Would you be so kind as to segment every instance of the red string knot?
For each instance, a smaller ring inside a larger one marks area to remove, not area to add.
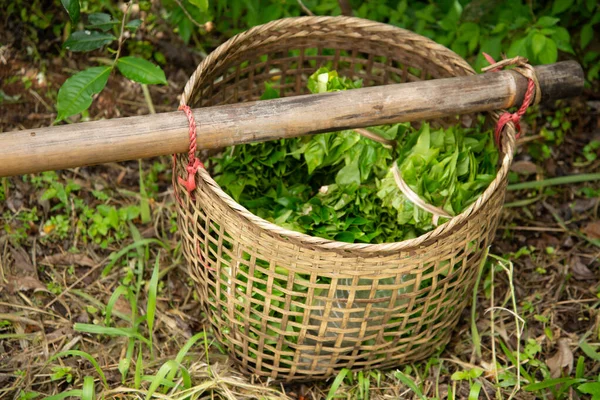
[[[199,168],[204,168],[203,164],[195,155],[197,147],[196,128],[196,124],[193,113],[190,107],[187,105],[181,104],[178,110],[183,110],[187,117],[189,124],[189,141],[188,164],[186,168],[187,175],[185,179],[178,177],[178,182],[185,187],[189,194],[196,188],[195,176]]]
[[[512,122],[515,126],[517,132],[516,136],[517,140],[521,134],[520,120],[526,112],[533,100],[534,104],[539,103],[541,96],[539,85],[535,72],[532,66],[528,64],[528,59],[519,56],[510,59],[506,59],[496,62],[490,55],[483,53],[484,56],[491,65],[482,69],[483,72],[497,72],[507,66],[513,65],[516,66],[515,71],[525,76],[528,80],[528,85],[521,107],[514,113],[505,113],[501,115],[496,126],[494,134],[496,144],[500,149],[501,145],[501,134],[505,126],[508,122]]]

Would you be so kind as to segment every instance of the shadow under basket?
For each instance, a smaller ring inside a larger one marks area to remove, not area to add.
[[[514,148],[514,128],[508,124],[497,177],[479,199],[462,213],[427,234],[403,242],[376,244],[360,244],[336,242],[284,229],[255,216],[228,196],[202,168],[196,176],[197,188],[190,194],[176,182],[178,222],[185,255],[207,316],[214,328],[215,335],[244,372],[260,377],[283,381],[304,381],[328,378],[343,369],[390,368],[426,358],[447,344],[462,311],[467,306],[482,258],[493,237],[503,203],[507,176]],[[194,108],[259,100],[267,81],[283,96],[307,94],[306,79],[322,65],[337,70],[340,75],[363,80],[363,87],[474,74],[472,68],[452,51],[426,38],[396,27],[352,17],[301,17],[275,21],[239,34],[218,48],[201,63],[186,86],[181,102]],[[179,155],[176,160],[176,175],[184,177],[187,155]],[[497,121],[498,113],[489,113],[492,122]]]

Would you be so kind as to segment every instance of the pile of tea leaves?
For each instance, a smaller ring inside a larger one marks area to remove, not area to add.
[[[498,156],[491,131],[481,132],[482,120],[475,128],[455,126],[445,129],[434,129],[425,122],[417,130],[408,123],[371,127],[370,131],[387,140],[386,145],[368,138],[352,130],[347,130],[297,138],[229,147],[218,156],[209,160],[208,167],[216,182],[239,203],[256,215],[285,228],[315,236],[344,242],[367,243],[396,242],[416,237],[433,229],[432,214],[413,204],[399,189],[390,169],[396,161],[402,177],[408,185],[424,202],[443,209],[450,215],[457,215],[476,200],[496,176]],[[313,93],[321,93],[361,88],[362,82],[338,76],[336,72],[321,68],[308,79],[308,88]],[[268,85],[261,99],[278,98],[277,91]],[[387,145],[392,140],[395,146]]]

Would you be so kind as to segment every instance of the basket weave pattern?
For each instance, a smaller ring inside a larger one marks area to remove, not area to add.
[[[208,317],[213,325],[217,336],[243,370],[258,376],[287,381],[326,378],[345,368],[386,368],[425,358],[447,343],[461,313],[466,306],[485,249],[493,239],[504,198],[507,174],[514,146],[514,127],[509,125],[502,146],[506,150],[496,179],[479,199],[460,215],[421,237],[397,243],[369,244],[340,243],[291,231],[256,217],[228,196],[202,168],[197,174],[197,189],[190,195],[177,184],[179,225],[185,255]],[[181,103],[199,107],[257,100],[264,90],[264,81],[272,82],[282,97],[305,94],[307,77],[324,64],[344,76],[363,79],[363,86],[369,86],[472,74],[470,66],[450,50],[414,33],[387,25],[350,17],[303,17],[276,21],[252,29],[233,38],[209,55],[198,68],[186,86]],[[177,157],[176,174],[184,177],[188,157],[181,155]]]

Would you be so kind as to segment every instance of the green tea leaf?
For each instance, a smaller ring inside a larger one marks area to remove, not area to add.
[[[136,82],[147,84],[168,84],[163,70],[158,66],[150,62],[140,58],[132,56],[128,56],[117,59],[117,67],[124,76]]]
[[[111,71],[113,67],[107,66],[93,67],[80,72],[69,78],[65,82],[59,90],[57,98],[57,109],[58,113],[56,122],[60,121],[68,117],[79,113],[87,109],[91,104],[93,95],[98,93],[104,89]]]
[[[78,23],[80,16],[80,7],[79,0],[61,0],[61,2],[63,6],[67,12],[74,26]]]
[[[62,47],[68,50],[76,52],[83,51],[89,51],[101,48],[103,46],[109,44],[116,39],[115,35],[93,31],[85,30],[87,31],[74,31],[64,43]]]
[[[109,30],[120,22],[113,20],[111,15],[104,13],[93,13],[88,16],[88,25],[86,25],[86,28],[91,29],[99,29],[105,32]]]
[[[359,162],[359,158],[354,158],[352,161],[341,169],[336,176],[336,183],[343,185],[349,185],[353,183],[360,184],[361,181],[360,176]]]

